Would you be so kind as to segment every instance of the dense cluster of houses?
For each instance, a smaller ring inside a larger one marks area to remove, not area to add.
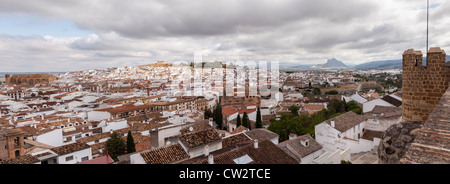
[[[259,85],[258,80],[243,80],[236,74],[236,79],[244,82],[228,89],[224,85],[226,76],[213,74],[227,71],[222,68],[204,70],[202,76],[197,77],[188,66],[172,67],[163,64],[156,66],[113,68],[55,74],[58,80],[34,84],[0,84],[0,163],[5,164],[133,164],[247,164],[251,163],[266,164],[276,163],[282,164],[338,163],[342,160],[350,160],[351,154],[374,150],[380,140],[380,134],[390,126],[401,121],[401,93],[379,96],[376,92],[356,93],[349,95],[322,95],[312,98],[305,97],[294,89],[300,87],[309,87],[309,83],[299,81],[306,78],[313,85],[319,85],[323,83],[334,84],[341,82],[352,82],[356,79],[350,75],[340,76],[328,76],[307,73],[279,74],[280,86],[281,90],[263,95],[259,89],[252,93]],[[271,119],[276,119],[292,105],[298,106],[301,113],[313,114],[327,107],[328,101],[334,98],[349,101],[354,100],[363,108],[363,115],[349,112],[325,121],[315,127],[315,135],[289,135],[289,140],[279,142],[279,135],[268,130]],[[119,133],[124,140],[130,132],[136,144],[136,152],[119,156],[116,162],[105,151],[105,143],[113,132]],[[223,128],[219,129],[213,119],[204,119],[204,111],[215,107],[222,104]],[[238,115],[242,118],[244,113],[248,114],[251,129],[236,125],[236,119]],[[260,109],[263,128],[255,128],[258,107]],[[261,75],[256,69],[245,72],[250,75]]]

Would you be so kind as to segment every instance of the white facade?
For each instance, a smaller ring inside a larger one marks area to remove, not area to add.
[[[102,124],[103,122],[98,125],[102,127],[102,132],[117,131],[115,130],[123,129],[128,127],[127,120],[121,119],[123,120],[120,120],[112,122],[106,122],[103,124]]]
[[[92,154],[90,146],[89,148],[81,150],[67,154],[58,156],[58,163],[61,164],[73,164],[84,161],[93,159],[92,158]]]
[[[320,156],[316,159],[311,162],[314,164],[340,164],[341,160],[349,161],[350,159],[350,148],[348,148],[344,150],[338,149],[333,152],[326,152]]]
[[[45,144],[50,145],[54,147],[58,147],[63,145],[63,138],[62,129],[58,128],[54,130],[37,136],[35,137],[35,141],[40,142]]]
[[[340,132],[330,125],[324,122],[319,124],[315,126],[315,137],[317,142],[322,145],[324,150],[330,153],[334,153],[337,150],[345,150],[350,147],[350,153],[356,153],[368,151],[372,150],[376,146],[373,141],[361,139],[362,134],[366,124],[367,124],[367,120],[360,123],[349,129],[344,132]]]
[[[111,114],[109,112],[99,111],[91,111],[87,113],[87,117],[89,121],[99,121],[111,118]]]

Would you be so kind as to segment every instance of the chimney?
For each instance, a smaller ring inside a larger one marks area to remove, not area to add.
[[[209,154],[209,147],[207,144],[205,147],[205,156],[208,156]]]
[[[209,125],[212,126],[213,126],[213,118],[209,118]]]
[[[254,148],[257,149],[258,147],[258,140],[255,139],[254,142]]]
[[[297,135],[292,133],[289,135],[289,140],[291,140],[297,138]]]
[[[214,164],[214,160],[213,155],[209,155],[208,158],[208,164]]]
[[[333,120],[331,121],[330,122],[332,127],[334,128],[335,126],[335,121]]]

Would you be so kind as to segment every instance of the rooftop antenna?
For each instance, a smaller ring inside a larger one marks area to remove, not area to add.
[[[429,0],[427,0],[427,39],[426,48],[426,52],[428,52],[428,41],[429,27],[428,28],[429,22]]]

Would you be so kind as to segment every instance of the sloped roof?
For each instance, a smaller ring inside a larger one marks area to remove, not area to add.
[[[400,116],[402,115],[402,108],[398,107],[381,106],[377,105],[368,113],[377,114],[382,114],[383,112],[383,117]]]
[[[265,128],[259,128],[257,129],[253,129],[250,131],[245,132],[246,136],[247,135],[254,140],[256,139],[257,140],[270,139],[268,140],[273,139],[279,137],[279,135]]]
[[[213,129],[206,129],[208,130],[200,131],[192,133],[185,134],[181,136],[179,138],[182,144],[186,146],[188,149],[192,149],[199,146],[217,141],[221,140],[221,138],[218,132],[217,132]]]
[[[402,105],[402,101],[399,100],[392,97],[388,95],[387,95],[382,98],[381,99],[397,107],[401,106]]]
[[[248,141],[247,144],[241,144],[236,147],[229,147],[218,150],[209,154],[213,155],[214,164],[235,164],[234,159],[247,155],[252,161],[247,164],[298,164],[298,162],[278,147],[274,143],[267,139],[259,140],[258,147],[259,148],[255,148],[252,141]],[[207,164],[208,156],[200,156],[180,163],[183,164]]]
[[[146,163],[149,164],[168,164],[181,160],[189,158],[189,156],[184,150],[180,144],[176,144],[168,146],[152,150],[147,152],[141,153],[141,155]]]
[[[239,133],[241,134],[238,134],[226,137],[222,139],[222,148],[225,148],[236,145],[237,144],[249,141],[251,141],[251,139],[244,134],[243,133]],[[242,127],[244,126],[239,126]]]
[[[307,156],[312,153],[321,149],[322,149],[322,146],[313,138],[308,134],[306,134],[290,140],[287,140],[278,144],[278,147],[282,148],[285,152],[289,153],[290,152],[296,152],[292,154],[296,156],[298,155],[302,158]],[[308,141],[308,145],[306,146],[305,146],[300,142]]]
[[[364,139],[372,141],[375,139],[373,138],[379,138],[381,139],[383,135],[383,132],[381,131],[370,130],[366,129],[363,133],[364,134],[360,137],[363,139]]]
[[[0,164],[32,164],[41,161],[35,156],[33,156],[29,154],[25,154],[15,158],[6,160],[0,161]]]
[[[87,144],[85,143],[81,143],[75,142],[77,143],[74,143],[57,147],[50,149],[52,151],[59,155],[63,155],[71,153],[85,149],[89,148],[91,147]]]
[[[78,164],[109,164],[114,162],[114,161],[109,155],[105,155],[105,156],[98,157],[94,159],[89,160],[77,163]]]
[[[349,129],[364,121],[368,119],[368,117],[361,115],[355,113],[351,111],[350,111],[346,113],[330,119],[325,121],[323,121],[331,126],[331,121],[334,121],[335,123],[335,129],[341,132],[344,132]]]

